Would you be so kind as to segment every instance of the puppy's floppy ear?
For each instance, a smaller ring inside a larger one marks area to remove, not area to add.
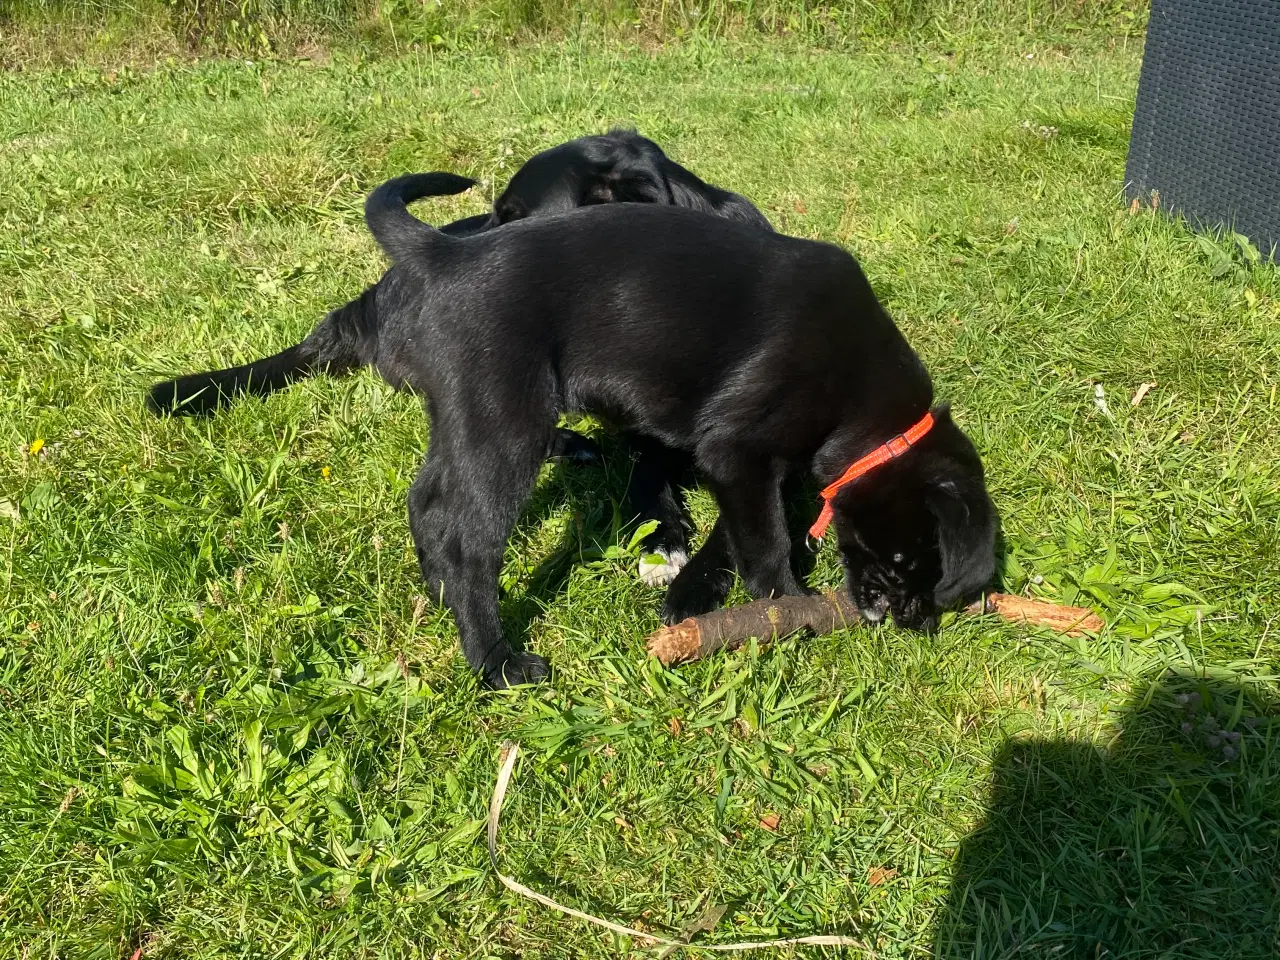
[[[690,171],[668,159],[665,166],[667,187],[670,193],[670,202],[683,207],[772,230],[772,226],[764,216],[747,198],[704,182]]]
[[[927,497],[928,506],[936,520],[942,572],[935,590],[935,604],[942,609],[948,608],[957,601],[990,585],[995,573],[996,520],[994,507],[981,484],[968,488],[952,481],[944,481]]]
[[[935,604],[945,610],[957,601],[990,585],[995,573],[997,520],[995,508],[986,490],[980,462],[970,446],[972,458],[946,459],[926,498],[927,504],[936,521],[942,574],[935,589]],[[934,409],[933,414],[938,424],[953,428],[948,406],[944,404]]]
[[[677,206],[683,207],[714,215],[722,212],[710,196],[710,190],[707,185],[694,175],[683,168],[678,168],[665,180],[670,194],[670,202]],[[729,219],[740,219],[730,215]]]

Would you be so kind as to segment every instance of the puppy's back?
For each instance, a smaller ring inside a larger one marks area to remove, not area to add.
[[[872,394],[885,392],[884,377],[866,375],[866,357],[893,375],[893,389],[924,395],[931,389],[925,369],[875,297],[855,258],[832,244],[789,237],[679,208],[631,205],[581,209],[549,220],[513,225],[485,251],[486,287],[506,290],[511,300],[494,314],[491,349],[518,349],[529,359],[542,354],[555,366],[567,408],[618,411],[642,407],[649,422],[668,421],[683,428],[718,409],[765,420],[782,408],[823,407],[835,418],[848,408],[878,402]]]

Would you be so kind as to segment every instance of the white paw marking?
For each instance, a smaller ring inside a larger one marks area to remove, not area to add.
[[[641,581],[651,587],[665,586],[672,582],[681,569],[687,564],[689,558],[686,552],[678,549],[674,550],[656,549],[652,554],[641,557],[638,571]]]

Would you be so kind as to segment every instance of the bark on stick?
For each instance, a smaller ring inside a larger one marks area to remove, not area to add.
[[[862,616],[843,591],[816,595],[763,600],[718,610],[659,629],[647,638],[648,652],[667,666],[700,658],[724,648],[734,648],[752,637],[768,640],[802,630],[821,635],[860,621]],[[965,612],[997,614],[1007,620],[1046,627],[1071,635],[1102,630],[1103,620],[1091,610],[1010,595],[993,593],[965,608]]]

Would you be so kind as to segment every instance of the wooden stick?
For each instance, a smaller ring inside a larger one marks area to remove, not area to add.
[[[646,639],[648,652],[666,666],[700,658],[721,649],[737,647],[753,636],[767,640],[802,630],[809,630],[820,636],[863,619],[844,591],[815,595],[764,600],[722,609],[658,629]],[[1012,595],[991,593],[965,608],[966,613],[993,613],[1009,621],[1048,627],[1062,633],[1073,635],[1100,631],[1105,623],[1089,608],[1067,606]]]
[[[1089,608],[1061,605],[1046,601],[998,593],[991,593],[965,608],[965,612],[995,614],[1009,621],[1047,627],[1061,633],[1074,636],[1101,631],[1105,625],[1103,619]]]

